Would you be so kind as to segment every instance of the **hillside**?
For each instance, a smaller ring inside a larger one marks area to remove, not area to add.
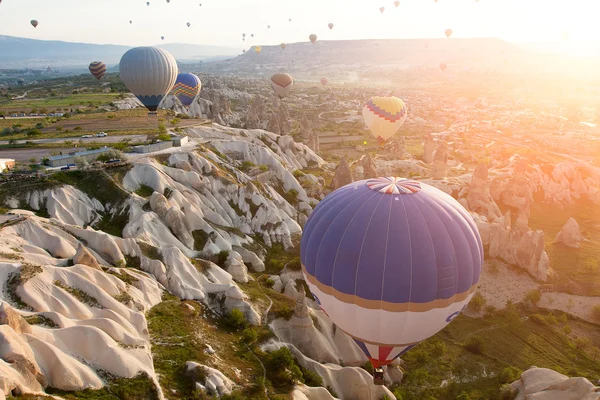
[[[100,45],[96,44],[38,40],[0,35],[0,68],[21,68],[72,67],[86,67],[92,60],[101,60],[110,65],[118,63],[121,57],[131,46],[111,45],[113,44]],[[172,43],[158,46],[170,51],[177,60],[202,60],[234,55],[238,52],[230,48],[177,43]]]

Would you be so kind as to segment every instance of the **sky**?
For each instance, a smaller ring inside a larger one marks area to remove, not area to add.
[[[597,50],[600,43],[600,0],[478,0],[402,0],[397,9],[391,0],[170,0],[151,0],[148,7],[145,0],[3,0],[0,4],[0,34],[40,39],[137,46],[164,43],[190,43],[246,49],[252,45],[266,45],[307,41],[308,35],[314,33],[324,40],[406,38],[443,38],[445,29],[453,29],[453,38],[494,37],[513,42],[551,42],[563,50],[584,52],[593,45]],[[40,25],[34,29],[29,22],[34,18]],[[326,26],[329,22],[334,23],[333,31]],[[242,41],[242,32],[247,34],[246,41]],[[386,7],[383,14],[379,11],[379,7]]]

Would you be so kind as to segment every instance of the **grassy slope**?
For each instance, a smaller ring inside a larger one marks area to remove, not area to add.
[[[77,94],[65,95],[35,99],[26,98],[22,100],[13,100],[0,105],[0,113],[14,112],[21,111],[28,114],[34,109],[45,108],[49,110],[53,110],[57,108],[61,108],[82,106],[86,106],[91,103],[95,106],[108,104],[118,98],[119,93],[84,93],[82,94]]]
[[[508,377],[503,376],[503,371],[508,367],[516,367],[520,372],[533,366],[550,368],[571,376],[584,376],[594,381],[600,372],[600,364],[593,358],[595,354],[586,348],[579,350],[569,336],[564,333],[570,326],[576,326],[590,333],[596,330],[595,326],[578,321],[571,321],[563,317],[561,322],[550,324],[535,322],[531,316],[519,319],[518,315],[509,313],[478,319],[461,316],[436,336],[422,343],[402,357],[405,362],[405,379],[397,389],[404,400],[435,398],[439,400],[454,399],[463,392],[468,393],[471,400],[488,400],[501,399],[500,390],[502,384],[511,382],[516,379],[515,375]],[[463,345],[474,337],[483,339],[483,350],[481,354],[476,354],[467,350]],[[441,387],[444,381],[448,382],[446,387]]]

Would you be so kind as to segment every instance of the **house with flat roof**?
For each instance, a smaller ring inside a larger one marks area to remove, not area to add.
[[[71,164],[75,164],[75,158],[81,158],[89,162],[95,161],[101,154],[106,153],[112,150],[111,148],[107,147],[103,147],[103,148],[66,154],[67,155],[59,155],[50,157],[48,163],[49,167],[59,167],[66,166]]]
[[[0,158],[0,172],[7,170],[11,170],[14,168],[15,164],[15,160],[13,159],[4,158]]]

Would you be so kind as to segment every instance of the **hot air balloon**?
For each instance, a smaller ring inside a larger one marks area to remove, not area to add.
[[[188,22],[186,23],[187,27],[190,27],[192,25],[190,24],[192,23]]]
[[[132,20],[130,20],[129,23],[132,24]]]
[[[396,0],[395,2],[394,0],[394,4],[396,8],[400,5],[400,1]]]
[[[256,53],[256,54],[260,54],[262,50],[262,47],[260,46],[255,46],[254,49]]]
[[[269,30],[271,26],[269,25],[267,25],[267,27]]]
[[[150,4],[150,2],[145,3],[147,4],[148,7]]]
[[[315,34],[311,34],[310,36],[309,34],[309,39],[313,44],[315,43],[317,39],[317,35]]]
[[[164,36],[161,36],[161,40],[164,40]]]
[[[329,23],[328,26],[330,30],[333,29],[334,25],[333,23]]]
[[[453,31],[452,29],[451,29],[447,29],[445,30],[445,34],[449,39],[451,35],[452,35]]]
[[[381,138],[384,141],[393,136],[404,123],[407,116],[407,108],[405,104],[400,98],[393,97],[372,97],[363,108],[363,119],[375,137]]]
[[[440,69],[443,71],[445,71],[446,67],[447,69],[447,64],[445,63],[440,63]]]
[[[320,80],[320,81],[324,87],[328,82],[328,79],[324,77],[323,76]]]
[[[179,100],[184,106],[190,106],[193,102],[196,97],[201,91],[201,82],[199,78],[195,75],[191,73],[180,73],[177,77],[175,84],[173,88],[173,93]]]
[[[38,25],[38,21],[36,20],[31,20],[30,22],[33,27],[36,28]]]
[[[385,7],[380,7],[379,10],[382,14],[385,10]]]
[[[480,277],[484,256],[481,237],[471,216],[455,199],[441,190],[420,182],[403,178],[386,177],[363,180],[349,184],[329,194],[316,207],[306,222],[300,245],[300,256],[303,275],[316,302],[336,326],[350,336],[366,355],[375,369],[376,383],[383,384],[383,367],[422,341],[439,332],[463,311],[473,296]]]
[[[293,19],[289,18],[289,22],[293,21],[291,20]]]
[[[252,39],[254,36],[254,34],[251,34]]]
[[[281,98],[285,97],[290,90],[293,85],[293,78],[291,75],[283,73],[276,73],[271,78],[271,84],[276,94]]]
[[[285,49],[286,47],[286,43],[281,43],[281,45],[280,45],[282,49]]]
[[[142,103],[151,113],[155,112],[164,96],[171,90],[177,78],[178,70],[177,63],[174,57],[164,49],[153,47],[137,47],[129,50],[122,56],[119,66],[121,79],[126,86]]]
[[[242,33],[242,37],[245,38],[246,37],[246,33]]]
[[[102,62],[98,61],[93,61],[89,66],[89,70],[91,74],[99,80],[103,77],[105,73],[107,68],[106,66],[107,65]]]

